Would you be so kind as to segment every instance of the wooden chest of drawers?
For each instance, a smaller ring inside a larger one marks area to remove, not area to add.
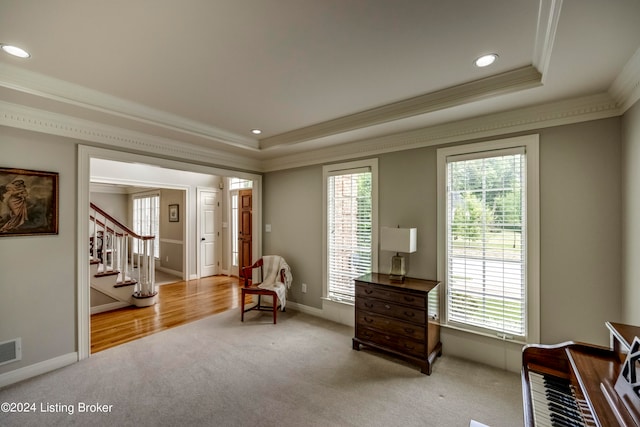
[[[370,273],[355,279],[355,336],[353,340],[353,349],[358,350],[363,345],[386,351],[402,357],[419,365],[422,373],[430,375],[433,362],[443,352],[440,340],[438,282],[428,280],[405,278],[403,283],[392,283],[387,274]]]

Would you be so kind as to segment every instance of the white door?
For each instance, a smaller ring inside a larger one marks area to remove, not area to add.
[[[218,274],[219,268],[220,248],[219,223],[218,219],[219,209],[218,192],[212,191],[203,191],[199,192],[200,196],[199,200],[200,220],[200,277],[206,277]]]

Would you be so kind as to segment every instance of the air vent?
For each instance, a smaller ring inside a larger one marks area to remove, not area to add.
[[[0,342],[0,365],[17,361],[21,360],[21,338],[16,338],[16,339],[3,342]]]

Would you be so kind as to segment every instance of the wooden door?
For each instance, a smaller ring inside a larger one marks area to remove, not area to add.
[[[206,277],[218,274],[220,248],[218,212],[219,210],[218,193],[213,191],[201,191],[199,204],[200,208],[200,234],[200,277]]]
[[[238,192],[238,235],[239,267],[241,272],[242,267],[252,265],[252,189],[245,189]]]

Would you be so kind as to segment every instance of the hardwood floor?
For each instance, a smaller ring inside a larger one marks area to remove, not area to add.
[[[158,303],[150,307],[141,308],[129,307],[113,311],[95,314],[91,316],[91,354],[155,333],[231,309],[238,308],[240,296],[239,278],[224,276],[214,276],[206,278],[163,285],[158,287]]]

